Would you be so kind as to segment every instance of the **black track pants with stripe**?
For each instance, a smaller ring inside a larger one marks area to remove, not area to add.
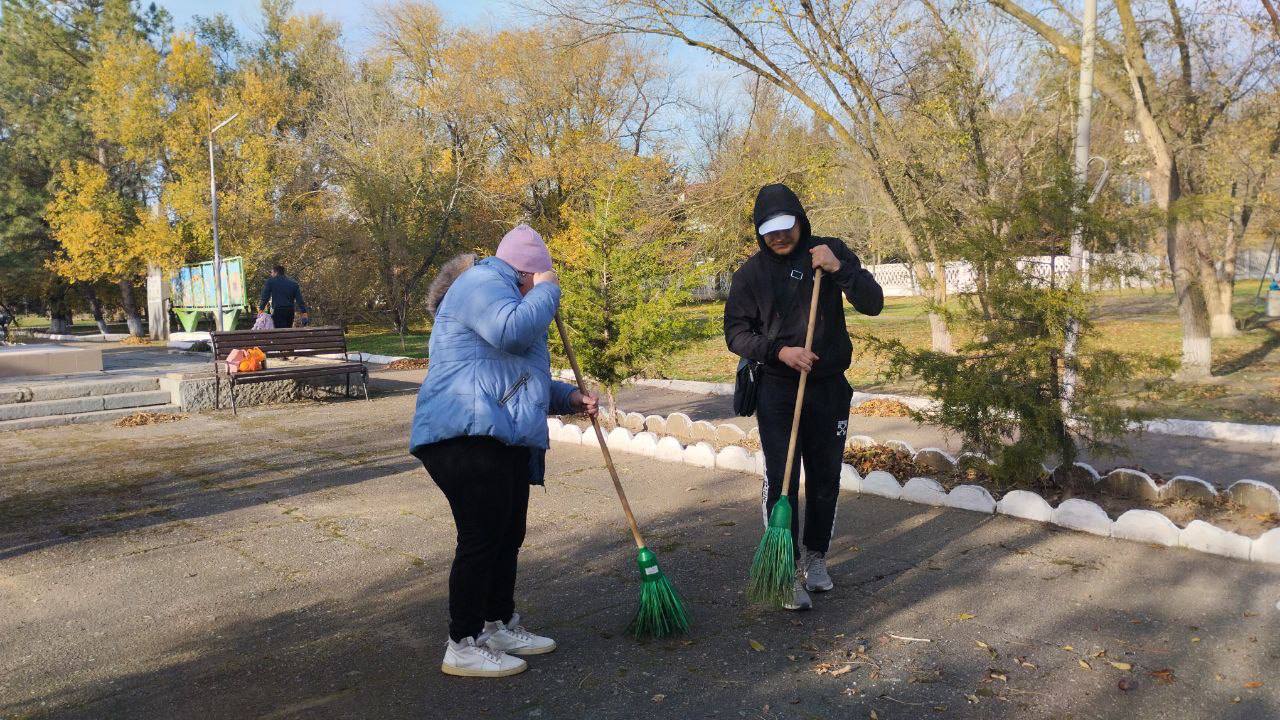
[[[812,551],[826,553],[829,549],[836,516],[842,458],[846,440],[852,389],[842,374],[808,380],[797,442],[797,459],[793,466],[793,476],[798,478],[802,461],[804,469],[804,523],[803,546]],[[783,490],[783,476],[798,385],[798,381],[765,374],[761,377],[757,410],[761,444],[765,457],[766,473],[762,494],[765,522]],[[799,538],[800,509],[795,494],[800,490],[796,481],[790,499],[793,509],[791,533],[798,553],[801,545]]]

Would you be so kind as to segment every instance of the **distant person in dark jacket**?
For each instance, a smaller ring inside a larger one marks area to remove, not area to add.
[[[766,470],[762,497],[765,522],[783,490],[787,451],[801,370],[809,372],[792,475],[798,478],[802,460],[805,471],[803,544],[797,538],[800,513],[793,513],[792,533],[798,555],[803,546],[805,554],[799,559],[793,600],[784,604],[790,610],[810,609],[812,603],[807,591],[823,592],[834,587],[824,562],[834,530],[842,458],[847,434],[852,390],[844,374],[851,364],[852,344],[845,322],[842,295],[863,315],[878,315],[883,307],[883,290],[850,249],[840,239],[812,236],[809,221],[797,196],[784,184],[765,185],[757,195],[753,216],[760,249],[735,272],[724,314],[724,332],[728,348],[738,356],[764,364],[758,383],[757,417]],[[804,349],[814,272],[819,267],[823,271],[812,350]]]
[[[271,316],[275,328],[288,328],[293,327],[295,308],[299,311],[304,325],[308,324],[308,311],[298,283],[286,275],[284,265],[275,265],[272,270],[270,277],[264,285],[259,304],[260,309],[265,312],[269,301],[271,306]]]

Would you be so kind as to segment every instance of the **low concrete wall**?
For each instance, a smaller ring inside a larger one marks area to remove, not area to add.
[[[285,403],[305,399],[324,399],[344,395],[346,388],[346,375],[340,374],[301,379],[288,379],[240,385],[236,387],[236,407]],[[201,412],[215,409],[215,379],[212,375],[198,376],[186,376],[178,374],[171,374],[161,380],[161,388],[171,391],[174,404],[180,405],[184,412]],[[231,407],[230,383],[223,378],[219,394],[219,407],[226,410]],[[351,375],[351,387],[353,395],[362,395],[359,375]]]

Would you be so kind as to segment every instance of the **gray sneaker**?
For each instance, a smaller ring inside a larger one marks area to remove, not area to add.
[[[793,596],[790,601],[784,602],[783,607],[786,609],[795,611],[802,610],[808,610],[812,608],[812,601],[808,593],[805,589],[803,579],[803,570],[797,569],[796,577],[794,583]]]
[[[807,590],[813,592],[825,592],[833,589],[834,584],[827,570],[825,562],[825,553],[810,551],[806,550],[804,566],[804,585]]]

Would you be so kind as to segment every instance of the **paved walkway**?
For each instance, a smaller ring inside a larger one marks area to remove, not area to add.
[[[1128,452],[1120,455],[1090,457],[1087,453],[1082,457],[1101,471],[1120,466],[1142,469],[1160,474],[1167,479],[1182,474],[1198,477],[1223,488],[1240,479],[1249,478],[1280,486],[1280,445],[1235,442],[1148,433],[1127,438]],[[756,419],[733,416],[731,397],[703,395],[646,387],[626,387],[616,399],[620,408],[645,414],[668,414],[672,412],[684,412],[693,419],[735,423],[744,428],[755,427]],[[916,448],[941,447],[954,453],[960,450],[960,442],[936,427],[917,425],[907,418],[881,418],[852,416],[850,422],[849,434],[865,434],[880,440],[904,440]]]
[[[208,355],[196,355],[169,351],[163,348],[143,348],[115,343],[101,344],[103,367],[102,372],[80,373],[65,375],[38,375],[0,378],[0,389],[7,387],[22,387],[54,383],[88,381],[126,377],[160,377],[171,373],[198,374],[212,372],[212,366]]]
[[[761,529],[756,478],[620,457],[622,473],[650,543],[692,608],[696,631],[688,638],[639,643],[621,636],[638,594],[634,555],[598,456],[589,448],[559,446],[550,454],[547,492],[534,491],[520,585],[521,607],[532,625],[557,637],[562,647],[520,676],[493,682],[448,678],[437,671],[445,635],[445,587],[454,531],[444,499],[404,450],[413,398],[407,391],[375,400],[309,403],[198,416],[173,424],[125,429],[103,426],[24,431],[6,437],[0,493],[0,717],[7,718],[734,718],[998,718],[1219,718],[1256,720],[1280,716],[1280,569],[1059,531],[1038,524],[852,495],[844,495],[830,561],[837,588],[804,614],[757,610],[742,601],[743,576]]]

